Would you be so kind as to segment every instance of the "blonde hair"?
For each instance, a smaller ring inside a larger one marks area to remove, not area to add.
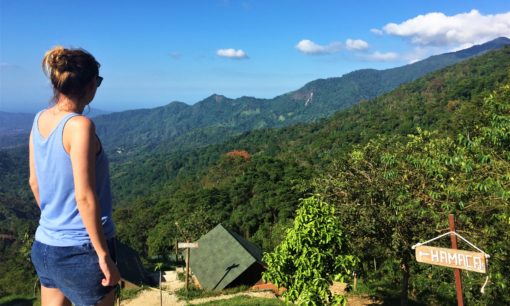
[[[100,65],[90,53],[82,49],[67,49],[61,46],[57,46],[45,53],[42,63],[43,70],[50,80],[53,86],[54,96],[54,102],[57,102],[60,94],[74,98],[81,98],[86,92],[86,87],[93,79],[99,75],[99,69]]]

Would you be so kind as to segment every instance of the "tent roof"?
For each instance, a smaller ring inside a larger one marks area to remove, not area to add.
[[[191,249],[190,262],[191,269],[204,289],[221,290],[233,283],[240,275],[254,265],[262,266],[262,253],[259,247],[243,238],[237,234],[224,228],[220,223],[213,229],[198,240],[199,247],[195,249]]]

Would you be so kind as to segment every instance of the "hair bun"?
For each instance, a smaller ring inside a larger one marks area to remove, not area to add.
[[[47,52],[46,53],[43,61],[47,74],[51,74],[51,70],[65,71],[68,64],[68,56],[65,48],[61,46],[57,46]]]

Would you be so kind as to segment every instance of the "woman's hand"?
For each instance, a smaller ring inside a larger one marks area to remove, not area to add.
[[[101,284],[104,286],[113,286],[117,284],[120,280],[120,274],[118,269],[116,265],[113,261],[110,256],[105,256],[107,257],[101,258],[99,260],[99,266],[103,273],[105,278],[101,280]]]

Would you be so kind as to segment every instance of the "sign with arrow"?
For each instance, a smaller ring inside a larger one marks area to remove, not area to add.
[[[198,248],[199,244],[197,242],[191,243],[193,242],[178,242],[177,245],[178,249],[186,249],[186,274],[185,281],[186,287],[186,292],[188,292],[189,283],[190,269],[190,249],[193,248]]]
[[[196,243],[184,242],[179,242],[178,244],[178,248],[181,249],[194,248],[198,248],[198,243],[194,242]]]
[[[442,266],[453,268],[462,269],[482,273],[486,273],[487,268],[486,265],[486,257],[484,253],[467,251],[462,250],[425,246],[417,246],[415,249],[416,260],[419,262]]]

